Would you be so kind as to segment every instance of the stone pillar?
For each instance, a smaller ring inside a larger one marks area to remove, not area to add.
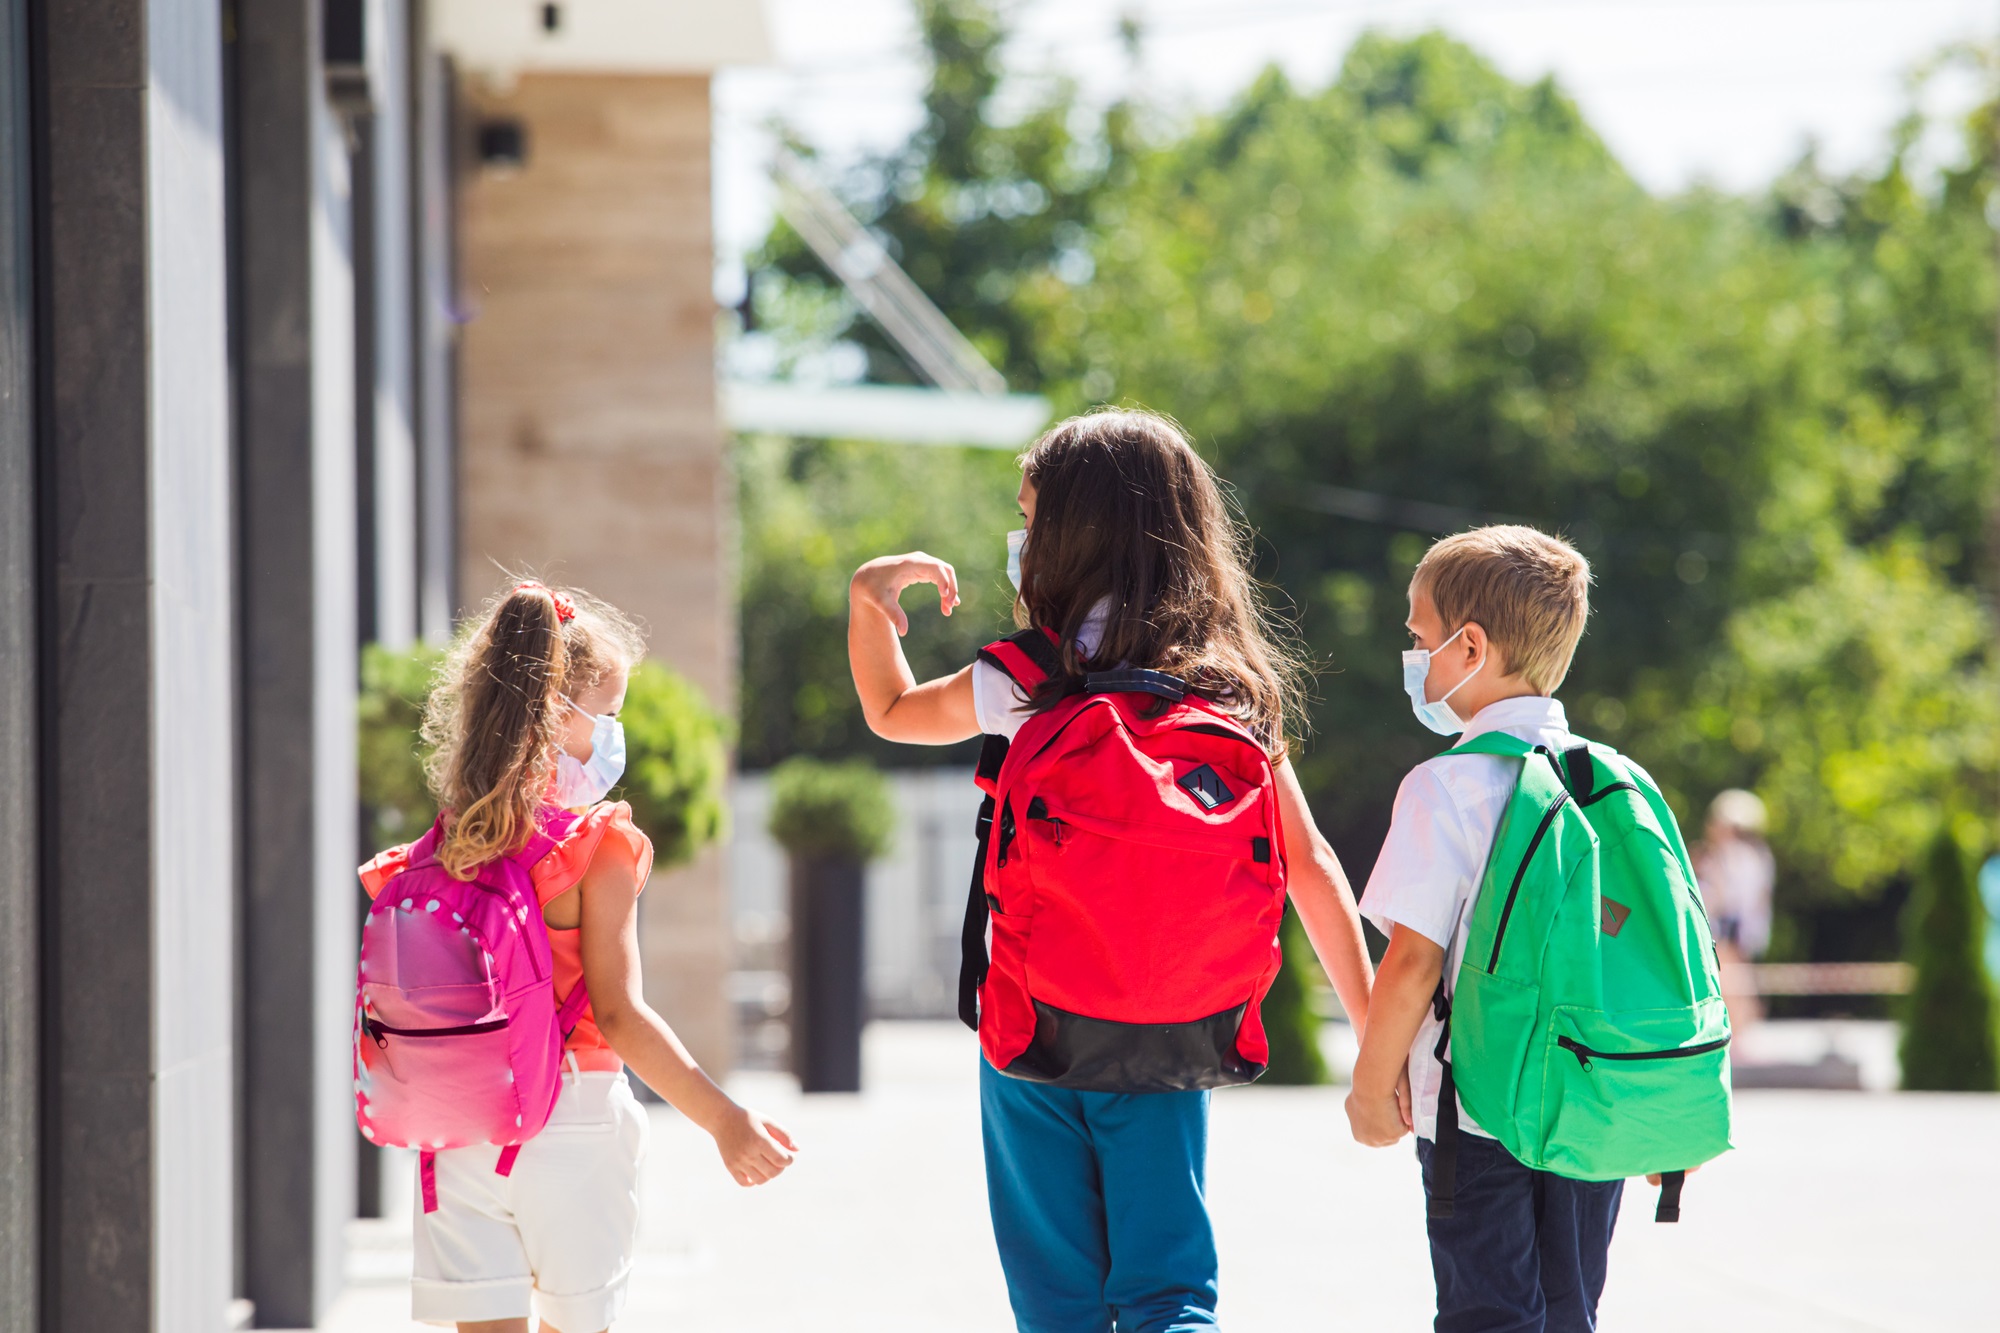
[[[344,1223],[354,1213],[355,1182],[350,1053],[355,952],[357,819],[354,728],[356,571],[354,322],[346,143],[323,92],[319,5],[311,0],[253,0],[236,9],[237,335],[239,339],[240,581],[243,669],[243,1129],[244,1285],[261,1327],[309,1327],[339,1290]]]
[[[730,495],[714,385],[709,82],[705,75],[632,75],[525,72],[503,86],[469,79],[460,106],[469,145],[510,122],[521,130],[526,156],[518,165],[468,163],[461,184],[461,298],[468,320],[460,341],[461,590],[476,602],[503,582],[494,562],[583,587],[645,621],[653,656],[696,681],[718,708],[732,709],[733,629],[725,551]],[[713,1073],[728,1069],[733,1031],[724,989],[731,945],[721,853],[713,848],[689,868],[657,875],[643,898],[642,941],[648,997]]]
[[[221,32],[218,0],[46,0],[37,6],[36,140],[39,427],[40,785],[44,1114],[41,1329],[70,1333],[221,1328],[231,1290],[235,742]]]

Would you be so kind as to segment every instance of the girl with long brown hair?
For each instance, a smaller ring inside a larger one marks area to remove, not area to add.
[[[1018,498],[1025,531],[1010,538],[1018,623],[1053,642],[1048,676],[1025,694],[988,654],[950,677],[917,683],[898,642],[910,623],[898,597],[913,584],[935,585],[946,616],[960,603],[953,567],[919,551],[863,564],[851,582],[849,644],[852,670],[867,722],[884,739],[948,745],[982,734],[1011,738],[1031,719],[1088,690],[1092,673],[1160,672],[1236,723],[1268,754],[1291,900],[1356,1029],[1366,1024],[1371,974],[1353,894],[1330,846],[1319,834],[1287,755],[1299,704],[1300,670],[1271,625],[1250,572],[1248,541],[1208,467],[1173,423],[1150,412],[1105,410],[1058,423],[1024,455]],[[1215,1324],[1216,1258],[1204,1187],[1208,1084],[1181,1091],[1089,1091],[1011,1075],[982,1060],[981,1093],[990,1204],[1017,1323],[1031,1333],[1148,1333]]]
[[[731,1100],[702,1070],[673,1031],[643,999],[636,902],[650,872],[653,850],[625,803],[605,800],[624,768],[624,738],[618,715],[644,643],[634,626],[614,608],[580,592],[526,581],[495,598],[452,649],[427,704],[423,733],[431,748],[429,778],[442,811],[434,861],[456,879],[471,880],[483,864],[522,853],[536,831],[556,841],[528,870],[548,931],[558,1002],[583,983],[588,1000],[564,1044],[566,1075],[547,1127],[523,1144],[504,1175],[500,1148],[490,1144],[433,1151],[434,1199],[416,1213],[413,1306],[419,1321],[456,1322],[462,1333],[527,1333],[532,1308],[544,1333],[606,1330],[622,1308],[636,1238],[638,1174],[648,1123],[626,1080],[626,1066],[713,1138],[730,1176],[744,1187],[765,1183],[792,1163],[794,1144],[777,1124]],[[371,897],[380,894],[411,864],[407,845],[385,851],[360,872]]]

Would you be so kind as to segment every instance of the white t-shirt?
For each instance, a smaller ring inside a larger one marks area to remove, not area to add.
[[[1360,913],[1386,935],[1396,926],[1415,931],[1447,951],[1444,974],[1448,994],[1452,992],[1466,945],[1464,926],[1479,891],[1500,818],[1513,794],[1521,761],[1497,756],[1465,755],[1433,758],[1414,768],[1402,782],[1395,800],[1392,822],[1360,903]],[[1568,731],[1563,706],[1551,697],[1528,696],[1501,700],[1475,714],[1459,741],[1494,730],[1561,751],[1580,742]],[[1434,1010],[1428,1011],[1408,1054],[1417,1136],[1434,1140],[1442,1067],[1434,1053],[1440,1026]],[[1491,1138],[1473,1122],[1460,1102],[1459,1123],[1463,1129]]]
[[[975,713],[981,732],[1013,739],[1022,725],[1033,715],[1026,696],[1004,672],[981,659],[973,663],[972,678]],[[1102,638],[1110,610],[1109,599],[1102,599],[1091,609],[1077,635],[1077,646],[1085,659],[1093,654]]]

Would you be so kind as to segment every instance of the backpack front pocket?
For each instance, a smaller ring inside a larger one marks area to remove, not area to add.
[[[509,1059],[513,1036],[505,1019],[442,1027],[392,1027],[365,1015],[357,1044],[360,1060],[362,1129],[377,1143],[430,1148],[458,1147],[473,1143],[508,1142],[520,1132],[523,1111]]]
[[[1561,1005],[1552,1012],[1544,1053],[1545,1136],[1540,1167],[1572,1178],[1606,1180],[1698,1166],[1728,1150],[1730,1122],[1727,1016],[1720,999],[1712,999],[1694,1007],[1616,1012]]]
[[[1468,963],[1460,967],[1452,1000],[1450,1057],[1458,1096],[1479,1126],[1521,1156],[1524,1142],[1533,1143],[1534,1109],[1523,1106],[1523,1092],[1534,1093],[1533,1076],[1528,1072],[1529,1052],[1541,1000],[1540,988],[1485,972]]]

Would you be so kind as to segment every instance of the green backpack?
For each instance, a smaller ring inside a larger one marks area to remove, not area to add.
[[[1504,733],[1489,731],[1446,752],[1522,759],[1516,790],[1499,823],[1481,889],[1467,924],[1467,946],[1449,998],[1441,982],[1435,1004],[1444,1024],[1436,1051],[1445,1064],[1433,1165],[1432,1216],[1451,1217],[1458,1131],[1457,1102],[1525,1166],[1584,1181],[1660,1173],[1664,1183],[1656,1221],[1677,1221],[1683,1174],[1730,1148],[1729,1022],[1720,992],[1718,960],[1687,853],[1672,813],[1648,775],[1607,746],[1585,743],[1559,754]]]

